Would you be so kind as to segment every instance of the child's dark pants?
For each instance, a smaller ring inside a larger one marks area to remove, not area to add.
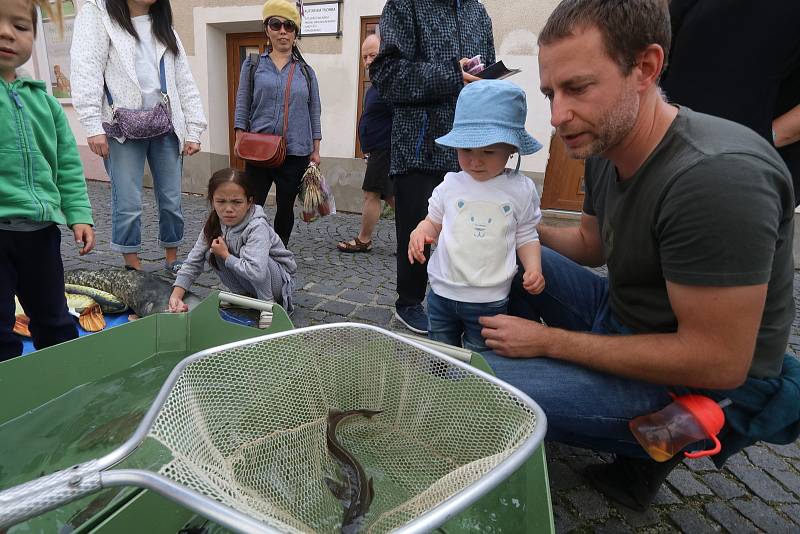
[[[0,230],[0,362],[22,354],[22,340],[12,332],[15,320],[14,296],[15,292],[30,319],[29,327],[35,349],[40,349],[79,337],[73,318],[68,313],[64,290],[64,275],[60,247],[61,235],[58,226],[54,224],[46,228],[31,232],[21,232]]]

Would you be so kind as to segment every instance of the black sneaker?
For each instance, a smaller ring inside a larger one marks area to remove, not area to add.
[[[421,303],[416,305],[404,306],[396,306],[394,316],[405,326],[410,330],[419,334],[427,334],[428,330],[428,317]]]
[[[679,452],[676,456],[662,463],[649,459],[630,458],[618,455],[613,463],[605,463],[589,465],[584,469],[583,473],[592,486],[613,501],[620,503],[634,510],[643,512],[651,505],[662,484],[669,474],[683,459],[683,454]]]

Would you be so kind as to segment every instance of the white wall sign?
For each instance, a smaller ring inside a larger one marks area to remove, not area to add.
[[[325,2],[309,4],[305,2],[303,6],[304,12],[301,34],[302,36],[317,35],[340,35],[339,22],[339,14],[340,2]]]

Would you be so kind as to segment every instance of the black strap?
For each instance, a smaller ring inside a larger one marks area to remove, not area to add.
[[[163,97],[167,95],[167,88],[165,78],[165,73],[164,56],[162,55],[159,66],[160,89]],[[104,80],[104,89],[109,105],[113,107],[113,99]]]
[[[252,53],[248,56],[250,60],[250,72],[249,70],[250,77],[249,79],[250,97],[251,107],[254,94],[254,79],[256,70],[260,61],[260,54],[256,53]]]

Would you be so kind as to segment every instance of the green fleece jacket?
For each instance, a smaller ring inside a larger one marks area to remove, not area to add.
[[[80,223],[94,224],[82,166],[75,140],[60,104],[51,96],[47,94],[45,82],[22,78],[9,83],[0,77],[0,207],[0,219],[21,218],[39,222],[49,221],[70,226]]]

